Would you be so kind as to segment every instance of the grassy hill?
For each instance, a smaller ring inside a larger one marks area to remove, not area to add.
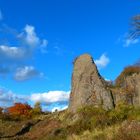
[[[0,122],[0,138],[3,140],[8,140],[6,139],[13,140],[121,140],[139,140],[140,138],[140,108],[136,108],[132,106],[124,105],[126,104],[120,103],[114,110],[106,111],[104,109],[100,108],[96,108],[92,106],[85,106],[79,109],[76,114],[72,114],[67,110],[59,112],[50,113],[46,115],[44,114],[37,115],[32,118],[28,119],[18,120],[6,120],[1,119]]]

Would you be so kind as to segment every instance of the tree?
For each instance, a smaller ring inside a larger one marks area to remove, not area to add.
[[[132,27],[129,34],[129,38],[133,40],[139,37],[140,35],[140,15],[137,15],[133,17],[132,20]]]
[[[31,114],[30,113],[32,109],[30,105],[21,103],[15,103],[14,106],[7,108],[9,115],[14,116],[18,116],[21,117],[19,116],[29,117]]]
[[[36,114],[41,114],[42,112],[41,103],[40,102],[36,102],[33,109],[33,113]]]
[[[128,35],[128,39],[131,41],[137,41],[137,40],[140,36],[140,14],[137,15],[133,17],[132,16],[131,28]],[[140,66],[140,58],[134,65],[136,66]]]

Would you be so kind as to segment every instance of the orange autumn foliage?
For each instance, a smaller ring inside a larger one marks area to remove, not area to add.
[[[15,116],[30,116],[30,113],[32,109],[30,105],[21,103],[15,103],[14,106],[10,107],[7,109],[9,114]]]

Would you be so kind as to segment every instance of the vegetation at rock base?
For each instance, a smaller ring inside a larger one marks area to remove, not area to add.
[[[76,121],[67,124],[63,124],[62,126],[63,127],[56,131],[60,133],[57,134],[57,136],[61,138],[62,136],[66,136],[66,139],[73,140],[87,139],[90,140],[94,139],[97,140],[99,139],[104,140],[109,140],[107,139],[114,140],[119,140],[120,138],[124,139],[125,134],[128,140],[128,137],[136,139],[138,139],[140,138],[140,134],[138,133],[140,129],[140,109],[132,106],[129,106],[123,103],[121,103],[113,110],[111,110],[107,111],[101,108],[97,108],[93,106],[85,106],[81,108],[78,110],[76,115],[78,115]],[[134,126],[136,130],[135,135],[133,131],[128,128],[130,123],[131,125],[132,123],[132,130]],[[73,120],[72,119],[71,117],[66,119],[70,120],[69,121],[69,122]],[[65,118],[62,122],[66,122]],[[126,129],[122,131],[121,132],[122,129]],[[125,128],[124,126],[125,124]]]
[[[4,120],[0,119],[0,134],[2,140],[3,138],[7,136],[11,136],[15,135],[14,137],[10,137],[10,140],[18,139],[20,140],[25,139],[29,140],[33,139],[38,140],[66,140],[64,139],[71,140],[86,140],[84,139],[91,140],[130,140],[134,139],[135,140],[139,140],[140,136],[140,108],[129,105],[124,104],[126,103],[121,103],[113,110],[109,110],[107,111],[102,108],[98,108],[91,105],[92,106],[84,106],[78,109],[76,114],[72,114],[67,110],[59,112],[50,113],[46,115],[45,114],[41,114],[25,120],[14,121]],[[24,126],[28,126],[29,123],[32,124],[31,128],[26,132],[22,135],[16,135],[21,129]]]
[[[115,109],[109,110],[105,110],[101,107],[96,107],[92,105],[87,105],[82,107],[77,110],[76,115],[66,110],[63,111],[45,114],[41,111],[40,102],[35,104],[34,108],[32,108],[27,104],[17,103],[7,109],[7,112],[3,112],[1,107],[0,120],[0,139],[4,140],[5,139],[13,140],[17,139],[22,140],[61,140],[121,140],[140,140],[140,108],[132,106],[122,102],[121,102],[116,105]],[[37,111],[37,113],[33,113]]]

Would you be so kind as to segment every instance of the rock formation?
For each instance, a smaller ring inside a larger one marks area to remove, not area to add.
[[[70,96],[69,111],[75,113],[76,113],[77,109],[83,107],[81,106],[89,105],[93,105],[96,107],[102,106],[104,109],[108,110],[113,108],[118,104],[121,102],[124,102],[130,105],[139,106],[140,106],[140,67],[134,67],[132,66],[125,69],[120,75],[118,80],[120,85],[118,87],[117,83],[117,81],[115,85],[110,85],[103,79],[99,73],[95,64],[92,58],[89,54],[84,54],[79,57],[75,59],[74,66],[74,68],[72,78],[72,88]]]
[[[116,105],[121,102],[124,102],[130,105],[139,106],[140,108],[140,73],[136,74],[138,73],[135,73],[129,76],[126,76],[124,80],[123,85],[115,90],[113,89],[111,89],[114,97],[114,101]]]
[[[114,108],[113,97],[110,91],[110,90],[107,89],[106,83],[103,78],[102,78],[98,72],[97,68],[92,58],[89,54],[84,54],[77,58],[76,59],[74,63],[74,68],[72,78],[72,90],[70,96],[70,101],[69,108],[70,112],[74,112],[74,114],[77,110],[79,108],[85,105],[93,105],[99,107],[97,106],[101,106],[106,110]]]

